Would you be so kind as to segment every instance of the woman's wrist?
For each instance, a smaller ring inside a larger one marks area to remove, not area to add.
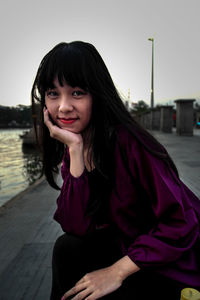
[[[83,144],[81,143],[79,144],[73,144],[70,148],[69,146],[70,162],[70,173],[75,177],[80,177],[83,172],[85,167],[84,163],[83,152]]]
[[[114,269],[116,275],[123,281],[129,276],[134,273],[140,270],[140,268],[127,256],[125,256],[123,257],[112,265],[111,267]]]
[[[68,145],[69,151],[70,154],[74,154],[83,153],[83,143],[81,140],[80,142],[72,143],[70,144],[72,145]]]

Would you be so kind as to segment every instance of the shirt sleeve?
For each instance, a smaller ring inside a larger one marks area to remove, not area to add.
[[[191,192],[189,194],[187,188],[176,175],[172,168],[161,159],[151,154],[138,142],[134,138],[129,136],[126,145],[126,151],[129,162],[130,174],[139,181],[143,189],[145,189],[152,207],[154,215],[157,221],[155,226],[147,233],[138,236],[133,243],[129,246],[127,255],[141,268],[143,267],[162,266],[170,262],[176,261],[182,254],[193,246],[199,235],[199,223],[194,209],[189,195],[197,201],[197,197]]]
[[[88,176],[88,172],[86,167],[83,172],[79,177],[75,177],[70,173],[69,166],[69,155],[66,149],[61,169],[61,174],[63,178],[63,183],[60,194],[57,200],[57,207],[56,211],[54,215],[54,219],[60,224],[64,232],[70,233],[78,236],[82,236],[86,234],[91,230],[93,226],[91,217],[86,215],[86,210],[89,198],[90,193],[89,189]]]

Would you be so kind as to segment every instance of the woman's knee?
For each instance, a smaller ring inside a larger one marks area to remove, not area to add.
[[[83,239],[80,238],[75,236],[70,235],[66,233],[57,238],[57,239],[54,245],[53,253],[53,257],[62,258],[64,255],[65,259],[67,257],[71,257],[78,254],[84,247],[84,243]]]

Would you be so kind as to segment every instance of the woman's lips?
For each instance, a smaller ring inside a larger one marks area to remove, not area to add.
[[[64,124],[70,124],[74,123],[77,119],[78,118],[71,118],[67,119],[63,118],[59,118],[59,121],[63,123]]]

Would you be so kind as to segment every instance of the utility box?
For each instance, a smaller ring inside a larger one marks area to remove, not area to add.
[[[176,131],[177,135],[192,136],[193,134],[193,117],[194,111],[193,106],[193,102],[197,100],[194,99],[180,99],[173,101],[175,102],[177,107],[176,110]]]

